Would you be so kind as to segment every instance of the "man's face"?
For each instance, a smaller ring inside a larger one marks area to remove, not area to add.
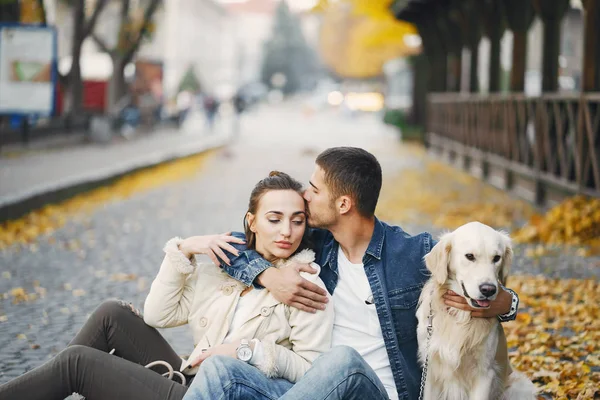
[[[329,190],[325,183],[325,175],[323,170],[317,165],[310,179],[308,189],[304,192],[304,197],[308,204],[309,212],[309,223],[312,227],[323,228],[327,228],[333,225],[337,222],[337,214],[335,208],[335,199],[331,198]]]

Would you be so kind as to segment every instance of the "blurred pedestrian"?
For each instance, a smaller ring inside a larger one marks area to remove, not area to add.
[[[241,131],[241,115],[245,110],[246,106],[246,102],[243,96],[238,92],[233,98],[232,100],[235,113],[234,122],[233,132],[234,136],[238,136]]]
[[[211,94],[207,94],[204,98],[204,104],[203,104],[206,117],[207,126],[210,132],[212,132],[214,127],[215,120],[219,110],[220,104],[217,98]]]
[[[192,101],[193,101],[191,92],[186,91],[181,91],[177,96],[176,105],[177,103],[178,119],[178,126],[181,126],[187,117],[192,106]]]

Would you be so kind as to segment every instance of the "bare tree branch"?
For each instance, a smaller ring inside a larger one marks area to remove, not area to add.
[[[151,2],[145,11],[144,16],[143,24],[137,36],[135,41],[129,49],[125,53],[124,59],[126,63],[130,62],[135,54],[138,50],[141,45],[142,40],[148,29],[148,25],[152,18],[158,6],[161,2],[161,0],[151,0]]]
[[[108,3],[108,0],[99,0],[96,4],[96,6],[92,15],[89,20],[85,25],[83,30],[84,38],[90,35],[93,31],[97,21],[101,13],[105,7]]]
[[[70,73],[72,69],[71,68],[67,74],[63,74],[59,72],[61,71],[57,71],[58,80],[62,86],[63,88],[67,86],[69,82],[68,81]]]
[[[105,41],[99,37],[96,33],[92,32],[90,36],[92,39],[98,46],[102,51],[112,56],[113,54],[113,50],[109,49]]]
[[[127,22],[129,17],[130,7],[130,0],[121,0],[122,4],[121,5],[121,27],[123,27]]]

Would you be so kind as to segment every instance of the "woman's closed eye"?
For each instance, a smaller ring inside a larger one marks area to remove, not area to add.
[[[294,220],[291,222],[298,226],[301,226],[305,224],[305,221],[303,220]],[[269,219],[268,221],[273,224],[277,224],[278,223],[282,221],[279,219]]]

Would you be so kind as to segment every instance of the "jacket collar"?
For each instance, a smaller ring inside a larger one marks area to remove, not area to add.
[[[375,218],[374,229],[372,237],[368,247],[365,253],[379,260],[381,260],[382,252],[385,236],[385,227],[383,223],[376,217]]]
[[[332,245],[326,258],[326,262],[332,270],[333,270],[336,274],[338,269],[337,266],[337,258],[339,247],[339,243],[333,239],[332,241]]]

